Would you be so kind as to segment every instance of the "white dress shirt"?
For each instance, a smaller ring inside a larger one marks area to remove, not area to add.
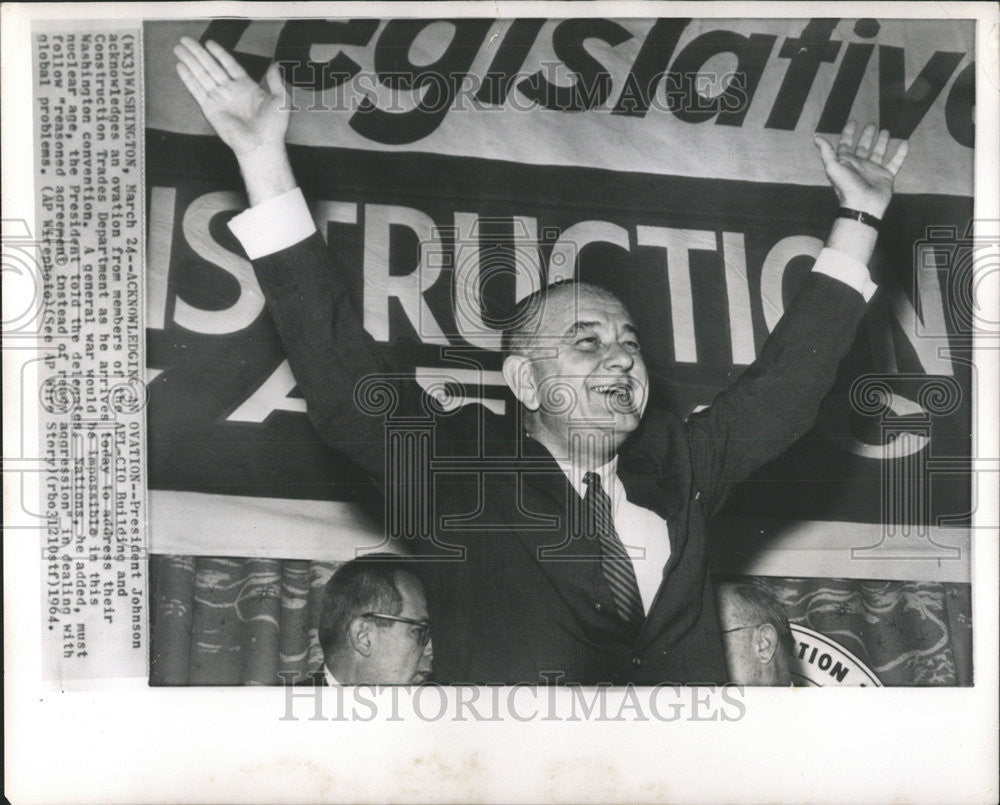
[[[592,471],[600,476],[603,491],[611,498],[612,512],[615,529],[631,560],[635,573],[644,610],[648,614],[661,582],[663,569],[671,553],[667,522],[653,511],[636,505],[627,500],[623,486],[617,476],[617,458]],[[587,484],[582,480],[587,471],[563,461],[556,461],[581,499],[587,494]]]

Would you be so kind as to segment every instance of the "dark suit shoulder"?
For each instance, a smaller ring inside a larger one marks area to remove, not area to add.
[[[480,403],[470,403],[450,411],[440,410],[435,419],[435,427],[437,434],[437,458],[477,459],[511,459],[517,457],[521,435],[518,429],[518,417],[509,415],[500,415]]]
[[[687,435],[683,420],[665,408],[650,406],[645,413],[642,423],[624,444],[620,453],[620,460],[634,471],[643,471],[665,477],[675,474],[679,468],[675,466],[679,460],[683,466],[687,449],[685,443]]]

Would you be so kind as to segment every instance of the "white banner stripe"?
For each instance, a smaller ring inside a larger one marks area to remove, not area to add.
[[[968,528],[927,527],[924,533],[886,538],[883,524],[871,523],[810,521],[783,521],[766,518],[738,519],[719,516],[711,525],[712,538],[710,552],[713,572],[718,573],[789,577],[932,581],[970,583],[972,536]],[[984,529],[981,537],[990,538],[990,533]]]
[[[151,490],[149,494],[150,528],[150,552],[161,554],[346,561],[354,557],[358,549],[371,549],[380,544],[383,531],[358,505],[341,502],[216,495],[188,492]]]
[[[747,106],[742,120],[719,125],[713,117],[684,120],[669,107],[668,96],[678,94],[677,81],[687,70],[657,80],[649,107],[642,117],[611,113],[622,97],[654,21],[650,19],[619,19],[611,23],[627,31],[627,38],[615,47],[598,38],[588,40],[594,56],[612,78],[607,100],[584,111],[568,112],[542,108],[521,87],[527,74],[545,74],[553,85],[570,86],[569,70],[554,53],[553,34],[561,20],[549,20],[537,36],[503,105],[476,103],[474,85],[481,83],[511,22],[498,19],[467,69],[465,90],[457,94],[429,133],[407,141],[404,119],[417,103],[413,92],[389,93],[372,72],[384,22],[366,46],[350,49],[361,72],[337,90],[295,89],[289,142],[304,145],[481,157],[542,166],[569,165],[665,175],[824,186],[828,185],[811,139],[829,105],[857,119],[877,121],[887,92],[905,95],[919,121],[911,133],[911,156],[897,179],[897,192],[972,195],[973,150],[955,139],[951,131],[969,123],[960,111],[961,77],[973,60],[973,24],[962,20],[876,20],[877,32],[857,31],[856,20],[842,18],[828,36],[834,56],[806,74],[801,64],[781,54],[784,47],[798,47],[808,18],[788,19],[695,19],[684,28],[673,51],[662,55],[672,65],[694,59],[700,98],[724,92],[738,63],[734,53],[720,52],[703,63],[690,44],[705,34],[723,32],[738,40],[763,36],[754,47],[768,48],[754,93],[733,89],[733,103]],[[181,31],[178,26],[148,26],[149,128],[188,134],[211,134],[211,129],[175,75],[173,48]],[[237,44],[237,52],[272,59],[282,23],[254,21]],[[454,34],[443,22],[413,42],[407,56],[420,64],[432,64]],[[921,72],[940,53],[958,53],[959,59],[931,89],[934,98],[923,109],[917,96]],[[397,110],[382,117],[381,143],[356,131],[358,102],[372,96],[380,108]],[[850,46],[880,48],[865,59],[857,85],[843,98],[835,86],[858,56],[847,57]],[[772,121],[775,110],[795,107],[786,79],[793,72],[807,84],[793,128]],[[185,32],[197,39],[205,30],[205,22],[189,22]],[[330,58],[335,46],[316,59]]]

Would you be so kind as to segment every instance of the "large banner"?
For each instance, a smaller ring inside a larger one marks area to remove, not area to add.
[[[793,534],[794,548],[840,539],[850,560],[875,555],[905,562],[853,565],[849,574],[809,565],[816,552],[802,549],[797,567],[771,568],[773,575],[845,575],[968,581],[968,552],[959,549],[970,509],[971,243],[975,55],[971,21],[820,20],[320,20],[146,24],[149,434],[153,551],[343,559],[380,532],[378,503],[349,458],[322,446],[310,426],[252,269],[225,223],[247,205],[235,160],[209,127],[174,72],[172,49],[181,35],[219,41],[256,77],[278,60],[294,107],[289,138],[293,168],[374,340],[405,359],[428,387],[444,368],[454,381],[437,390],[447,405],[478,403],[502,413],[513,404],[500,375],[498,322],[516,299],[543,282],[574,275],[609,287],[622,297],[638,323],[657,399],[682,414],[705,405],[751,363],[821,248],[838,207],[811,140],[817,134],[833,139],[849,119],[872,120],[912,146],[881,234],[872,270],[880,289],[813,431],[734,494],[721,521],[726,539]],[[743,541],[747,554],[768,545]]]

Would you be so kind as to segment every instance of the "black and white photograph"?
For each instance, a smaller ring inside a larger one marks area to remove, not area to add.
[[[447,683],[971,685],[971,589],[969,583],[971,318],[956,315],[973,277],[960,262],[972,215],[974,50],[972,21],[663,19],[364,19],[145,23],[148,250],[149,473],[152,549],[153,684],[278,684],[281,674],[314,674],[337,653],[341,681],[406,684],[414,674]],[[372,591],[335,604],[322,589],[332,564],[390,550],[413,558],[406,584],[422,583],[419,600],[358,580]],[[424,643],[398,675],[361,651],[357,630]],[[393,617],[416,609],[421,626],[364,615],[383,606]],[[736,592],[720,629],[716,589]]]
[[[986,4],[465,3],[134,4],[5,9],[5,40],[20,47],[4,82],[4,251],[5,321],[5,513],[6,597],[30,599],[5,654],[31,647],[6,682],[26,699],[10,717],[35,733],[10,753],[20,801],[707,802],[976,802],[996,800],[998,265],[996,9]],[[103,735],[107,757],[74,760],[43,782],[40,725],[55,719]],[[114,779],[103,773],[118,751],[145,761]],[[152,760],[176,751],[175,780]],[[73,774],[95,775],[73,798]]]

